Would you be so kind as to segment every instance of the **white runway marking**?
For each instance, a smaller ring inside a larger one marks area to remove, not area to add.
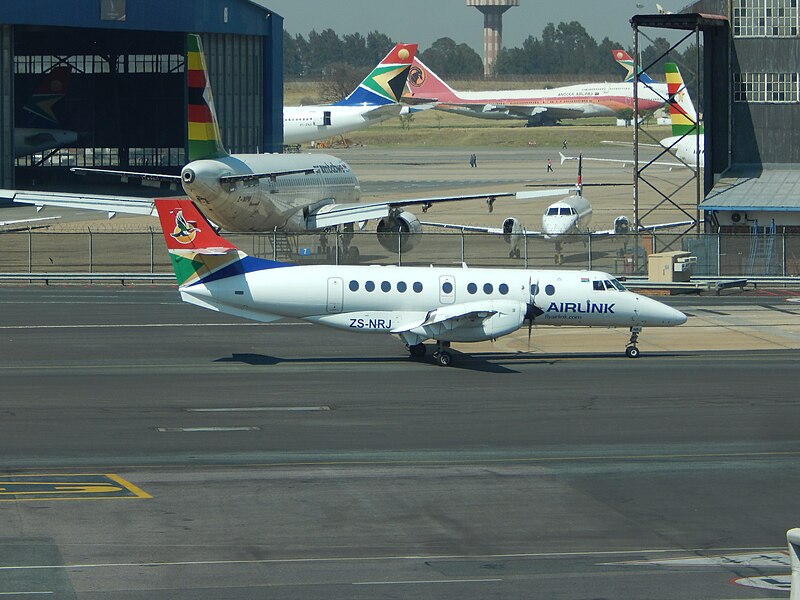
[[[494,579],[465,579],[443,580],[395,581],[352,582],[354,583],[351,585],[414,585],[433,584],[456,583],[475,583],[498,582],[504,581],[502,579],[496,578]]]
[[[251,407],[229,408],[190,408],[185,410],[188,412],[207,412],[211,413],[224,412],[300,412],[323,411],[331,411],[331,406],[298,406],[296,407]]]
[[[157,431],[162,432],[188,432],[192,433],[199,432],[227,432],[250,431],[260,431],[261,427],[251,426],[242,426],[238,427],[198,427],[176,428],[169,428],[161,427],[157,428]]]

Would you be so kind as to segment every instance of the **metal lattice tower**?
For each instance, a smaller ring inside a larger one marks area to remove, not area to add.
[[[510,7],[519,6],[519,0],[466,0],[466,5],[477,8],[484,16],[484,77],[491,77],[494,73],[494,67],[497,56],[502,46],[502,16]]]

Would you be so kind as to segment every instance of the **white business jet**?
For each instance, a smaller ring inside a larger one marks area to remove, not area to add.
[[[449,348],[450,342],[476,342],[496,339],[529,325],[529,336],[532,325],[571,325],[630,328],[631,336],[625,352],[629,358],[639,357],[638,336],[644,326],[666,327],[685,323],[686,315],[658,301],[629,292],[609,274],[593,271],[482,269],[443,267],[346,266],[316,265],[299,266],[250,257],[218,234],[190,200],[157,199],[155,203],[183,300],[203,308],[263,322],[295,318],[348,331],[399,335],[414,358],[426,354],[425,340],[436,340],[437,346],[433,356],[439,365],[449,366],[454,358]]]
[[[554,263],[562,264],[564,260],[563,253],[563,244],[572,241],[585,241],[585,236],[590,235],[599,237],[632,233],[633,228],[625,215],[616,217],[612,229],[591,231],[589,227],[593,213],[591,204],[583,194],[582,171],[582,158],[578,156],[578,177],[573,192],[546,207],[542,216],[541,231],[528,230],[517,217],[507,217],[500,227],[490,227],[442,223],[423,221],[423,225],[436,227],[497,234],[502,235],[509,248],[509,258],[520,258],[526,236],[554,241],[555,249]],[[639,227],[638,231],[651,231],[695,224],[693,220],[686,220]],[[561,154],[562,164],[568,158]]]

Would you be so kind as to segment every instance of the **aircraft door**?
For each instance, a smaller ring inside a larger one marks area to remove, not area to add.
[[[328,278],[327,301],[327,313],[337,313],[342,312],[343,306],[343,280],[340,278],[333,277]]]
[[[451,304],[455,302],[455,280],[453,276],[440,276],[440,303],[445,304]]]
[[[331,126],[331,111],[324,111],[323,120],[323,125],[326,126]]]

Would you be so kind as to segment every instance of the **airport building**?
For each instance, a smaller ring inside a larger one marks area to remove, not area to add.
[[[224,142],[232,152],[279,151],[283,143],[282,17],[250,0],[172,0],[168,2],[153,0],[28,0],[5,3],[0,18],[0,187],[8,188],[51,184],[63,187],[75,178],[69,167],[119,168],[177,173],[186,161],[187,134],[186,33],[200,33],[203,43]],[[48,139],[62,135],[73,138],[67,149],[21,154],[21,147],[47,146]]]

